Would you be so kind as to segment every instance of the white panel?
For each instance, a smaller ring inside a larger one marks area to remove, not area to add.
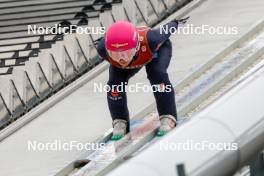
[[[89,26],[92,30],[93,29],[94,32],[91,34],[92,38],[94,41],[100,38],[101,36],[102,38],[102,34],[100,34],[99,29],[100,27],[101,29],[101,25],[99,19],[100,18],[91,18],[90,20],[89,18],[88,24],[88,28]],[[88,35],[87,33],[86,35]]]
[[[164,14],[165,9],[166,11],[164,4],[160,1],[162,0],[150,0],[150,1],[152,4],[155,10],[158,15],[162,15],[163,12]]]
[[[176,4],[176,0],[163,0],[167,7],[169,9],[173,8]]]
[[[51,77],[52,79],[52,70],[51,72],[52,68],[50,66],[50,60],[51,54],[50,56],[49,52],[45,51],[44,52],[40,52],[40,53],[37,60],[41,66],[46,77],[50,84],[52,84]]]
[[[10,111],[12,110],[11,105],[11,101],[10,103],[11,97],[11,91],[10,89],[11,85],[10,78],[8,78],[0,77],[0,91],[7,106],[10,110]]]
[[[154,11],[149,2],[150,1],[144,0],[146,1],[139,0],[135,0],[135,1],[137,4],[140,10],[143,15],[145,20],[146,20],[147,24],[151,25],[151,23],[155,22],[157,19],[158,18],[154,12]]]
[[[146,25],[138,9],[137,8],[134,0],[123,0],[123,2],[122,3],[127,14],[129,19],[133,24],[138,25]]]
[[[68,81],[72,79],[75,75],[75,69],[70,57],[68,55],[63,44],[63,42],[57,42],[55,46],[51,49],[51,53],[53,56],[56,63],[57,64],[60,71],[65,81]]]
[[[64,83],[64,81],[61,73],[57,65],[56,64],[55,60],[52,54],[49,55],[52,57],[49,57],[49,61],[51,62],[49,62],[51,69],[51,85],[55,91],[56,90],[59,89]]]
[[[56,90],[63,85],[63,79],[59,69],[58,68],[56,64],[52,55],[48,52],[44,52],[39,55],[39,62],[47,79],[49,83],[52,87],[55,91]]]
[[[115,21],[124,20],[128,20],[125,13],[124,9],[122,5],[113,5],[112,8],[112,13]]]
[[[27,73],[25,71],[25,84],[24,91],[26,95],[25,98],[26,100],[24,101],[29,109],[30,109],[36,105],[39,101],[39,97],[37,95],[36,91],[33,86],[31,82]]]
[[[74,78],[74,76],[75,78],[77,74],[77,70],[73,63],[73,60],[68,53],[68,51],[65,47],[64,45],[63,48],[63,53],[62,53],[63,55],[62,56],[65,60],[64,59],[65,63],[65,73],[64,77],[66,80],[70,80]]]
[[[37,63],[37,78],[39,86],[39,94],[40,98],[44,98],[48,96],[52,91],[52,90],[43,71],[43,70],[40,65],[41,64]]]
[[[21,100],[21,99],[13,82],[10,78],[6,78],[0,77],[0,91],[5,102],[12,115],[12,117],[17,117],[23,113],[25,111],[23,103]]]
[[[26,104],[27,108],[29,109],[36,105],[38,102],[38,97],[35,90],[34,91],[33,85],[32,85],[26,72],[24,69],[18,68],[15,67],[12,74],[13,80],[20,96],[25,104]]]
[[[63,53],[64,48],[63,47],[63,42],[61,41],[57,41],[55,45],[51,48],[51,54],[52,54],[57,65],[59,69],[63,76],[65,75],[65,58],[64,58],[62,53]]]
[[[30,60],[26,62],[25,65],[25,69],[33,85],[33,86],[39,95],[39,85],[37,77],[37,62],[32,60]]]
[[[25,100],[25,96],[23,88],[25,83],[25,77],[24,70],[16,67],[14,67],[12,74],[12,78],[15,84],[19,94],[23,100]]]
[[[10,115],[8,110],[3,99],[2,100],[2,96],[0,92],[0,128],[1,128],[8,123],[10,119]]]
[[[111,24],[112,25],[114,22],[114,20],[110,11],[106,11],[104,12],[99,14],[99,19],[102,24],[106,29],[107,30]]]
[[[42,68],[41,68],[39,63],[33,60],[29,60],[31,61],[26,62],[25,67],[27,69],[25,69],[29,77],[31,82],[39,97],[42,99],[48,96],[52,91],[52,90],[49,84]]]
[[[11,96],[11,108],[10,108],[12,115],[13,118],[16,118],[21,115],[26,111],[26,107],[24,106],[24,102],[22,102],[22,100],[13,81],[11,79],[10,83],[11,82],[10,86]]]
[[[87,67],[87,61],[82,51],[75,35],[73,34],[71,35],[66,35],[64,39],[64,45],[67,50],[69,55],[72,60],[72,64],[73,62],[75,69],[76,67],[77,72],[83,72]],[[87,45],[88,45],[88,43],[84,44]],[[77,33],[76,35],[78,35]]]
[[[90,35],[84,34],[76,34],[76,38],[79,46],[80,47],[86,61],[87,63],[89,58],[95,56],[96,53],[97,55],[97,53],[92,42],[91,37]],[[90,53],[91,49],[94,52]]]

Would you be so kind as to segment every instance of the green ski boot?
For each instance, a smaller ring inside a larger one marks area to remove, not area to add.
[[[174,128],[176,127],[176,122],[175,118],[171,115],[164,115],[160,116],[160,126],[156,134],[158,136],[163,136],[173,129]]]
[[[121,119],[117,119],[113,121],[113,134],[111,138],[111,140],[117,141],[118,140],[119,140],[124,137],[127,132],[127,121]]]

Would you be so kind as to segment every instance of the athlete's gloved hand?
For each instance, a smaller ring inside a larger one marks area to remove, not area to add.
[[[177,19],[172,20],[172,22],[176,22],[177,23],[177,27],[182,26],[187,22],[190,17],[189,15],[188,17],[177,20]]]

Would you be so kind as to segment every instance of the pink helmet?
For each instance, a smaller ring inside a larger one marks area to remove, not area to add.
[[[106,48],[109,55],[112,59],[118,62],[122,62],[121,60],[128,62],[130,62],[131,61],[138,50],[139,46],[139,35],[135,26],[131,23],[127,21],[118,21],[110,26],[106,33],[105,42]]]
[[[138,41],[138,33],[135,26],[131,23],[127,21],[119,21],[111,25],[107,31],[105,40],[106,42],[106,47],[108,50],[115,51],[122,51],[134,48],[136,48]]]

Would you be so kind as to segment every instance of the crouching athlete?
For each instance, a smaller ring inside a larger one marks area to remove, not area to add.
[[[161,136],[173,129],[176,125],[177,115],[174,90],[169,78],[167,71],[168,66],[169,66],[172,54],[172,45],[169,39],[172,33],[161,32],[160,27],[152,29],[146,26],[136,27],[131,23],[127,21],[118,21],[110,26],[105,35],[98,43],[97,48],[99,55],[104,59],[110,63],[108,84],[112,91],[107,92],[107,100],[113,123],[113,131],[112,140],[120,140],[125,134],[129,132],[129,113],[127,103],[127,98],[125,88],[121,91],[115,90],[118,85],[125,86],[130,78],[136,74],[141,68],[145,66],[148,80],[149,80],[152,87],[159,86],[160,90],[165,87],[171,89],[166,89],[166,91],[153,91],[161,124],[156,135]],[[178,20],[173,20],[162,27],[168,31],[174,31],[169,28],[177,28],[181,25],[185,24],[188,18]]]

